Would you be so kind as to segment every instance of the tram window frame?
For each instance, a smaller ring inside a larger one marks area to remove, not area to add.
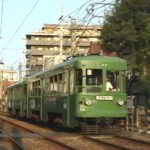
[[[83,69],[76,69],[75,72],[75,88],[76,86],[75,91],[77,93],[82,93],[83,91]]]
[[[55,94],[54,89],[54,76],[51,76],[50,79],[50,95],[53,94]]]
[[[76,69],[76,85],[78,86],[82,86],[83,81],[83,77],[82,73],[83,73],[82,69]]]
[[[58,93],[58,76],[56,75],[54,75],[53,80],[54,81],[53,84],[53,94],[57,95]]]
[[[61,94],[63,93],[63,73],[59,73],[61,74],[58,74],[58,93]]]
[[[36,81],[32,82],[32,87],[33,91],[32,96],[36,96],[36,92],[35,87],[36,87],[35,82]]]
[[[40,87],[41,87],[41,81],[39,79],[37,82],[37,86]]]
[[[64,71],[63,74],[63,82],[64,86],[63,93],[66,94],[68,93],[68,76],[69,76],[67,71]]]
[[[48,79],[50,79],[50,86],[49,84],[50,90],[50,95],[54,89],[54,83],[53,85],[54,80],[53,82],[53,76],[52,76]]]
[[[123,71],[120,71],[121,76],[120,74],[120,81],[121,79],[120,84],[122,85],[120,85],[122,92],[126,92],[126,74],[125,70],[121,70]]]
[[[35,96],[35,82],[36,81],[32,82],[32,96]]]

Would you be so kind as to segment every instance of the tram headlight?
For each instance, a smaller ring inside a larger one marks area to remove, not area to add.
[[[92,104],[92,101],[88,99],[86,99],[85,102],[85,104],[89,106],[90,105]]]
[[[122,106],[124,103],[124,101],[123,100],[119,100],[117,103]]]

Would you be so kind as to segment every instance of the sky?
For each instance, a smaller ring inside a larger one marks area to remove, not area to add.
[[[61,8],[63,8],[63,14],[66,15],[70,14],[70,13],[78,8],[86,2],[89,0],[35,0],[0,0],[0,25],[1,29],[0,36],[0,61],[4,61],[5,66],[10,66],[17,69],[19,62],[23,62],[25,59],[25,46],[26,42],[25,38],[26,34],[36,30],[40,30],[44,25],[45,24],[56,24],[60,22],[58,20],[61,15]],[[34,7],[37,1],[38,2],[36,6]],[[82,14],[84,12],[81,12],[81,16]]]

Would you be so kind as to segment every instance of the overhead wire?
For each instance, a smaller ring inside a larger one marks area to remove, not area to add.
[[[93,13],[94,9],[92,8],[90,9],[92,9],[91,13],[88,13],[88,10],[87,13],[89,16],[87,17],[90,17],[90,18],[87,24],[85,25],[84,23],[84,28],[82,32],[79,36],[82,36],[85,32],[85,31],[93,18]],[[76,46],[74,50],[73,55],[74,55],[77,50],[76,48],[78,43],[79,43],[79,39],[78,38],[76,45]],[[80,23],[79,27],[83,26],[81,25]],[[101,7],[101,8],[105,6],[104,5],[102,6]],[[105,0],[102,1],[104,2]],[[90,11],[89,10],[89,12],[90,12]],[[91,17],[90,16],[91,14]],[[86,17],[85,16],[85,18],[86,18]]]
[[[78,29],[82,28],[80,27],[83,26],[84,22],[85,23],[88,16],[88,14],[86,14],[79,25],[75,28]],[[46,64],[44,65],[46,65],[53,59],[57,57],[60,52],[60,50],[58,50],[54,53],[56,53],[56,55],[50,58]],[[68,38],[63,45],[63,49],[64,49],[68,46],[66,45],[70,45],[71,42],[69,38]],[[83,3],[85,4],[80,7],[80,9],[83,8],[82,6],[86,6],[84,5],[88,3]],[[68,17],[71,15],[67,15]],[[89,2],[92,0],[87,1]],[[79,10],[79,9],[75,9],[78,10]],[[73,32],[75,32],[74,30]]]
[[[83,18],[85,19],[82,19],[82,21],[76,28],[76,30],[80,29],[85,23],[89,16],[89,14],[85,14],[87,15]],[[63,48],[65,49],[67,46],[67,45],[71,45],[72,41],[70,41],[69,37],[64,44]],[[54,53],[58,53],[50,59],[49,60],[46,64],[46,66],[49,62],[50,61],[58,56],[58,55],[60,51],[58,50]],[[75,32],[74,30],[73,32]],[[72,34],[73,34],[73,33],[72,32]],[[80,35],[81,37],[81,34]],[[70,49],[70,51],[71,51],[71,50]]]
[[[80,35],[81,36],[84,34],[88,26],[93,18],[92,15],[91,16],[87,23],[85,27]],[[76,43],[75,48],[72,55],[74,56],[77,50],[76,48],[78,43],[79,43],[79,38]]]
[[[90,17],[86,15],[82,20],[83,20],[82,23],[79,24],[77,28],[77,29],[82,27],[82,24],[84,25],[85,24],[86,17]],[[104,7],[106,5],[104,4],[100,8]],[[103,0],[102,2],[105,2],[106,0]],[[93,11],[95,11],[95,9]],[[90,20],[92,20],[92,18]],[[101,12],[102,12],[102,11]],[[92,12],[93,13],[93,12]],[[93,15],[93,14],[92,14]],[[92,17],[93,17],[93,16]]]
[[[4,6],[4,0],[2,0],[1,13],[1,17],[0,30],[0,40],[1,38],[3,25],[3,16],[4,8],[3,10]]]
[[[29,16],[27,15],[18,28],[17,28],[16,32],[13,35],[10,39],[6,46],[3,48],[3,52],[5,49],[7,49],[7,45],[11,42],[12,38],[14,38],[15,35],[17,31],[18,32],[19,29],[20,29],[26,19]],[[83,11],[83,7],[86,6],[88,3],[91,2],[92,0],[90,0],[83,4],[82,6],[66,16],[68,16],[76,12],[78,13],[79,10],[82,10]],[[86,17],[85,20],[81,22],[80,25],[77,27],[80,28],[86,22]],[[39,0],[37,2],[38,3]],[[105,0],[103,0],[104,2]],[[68,44],[66,43],[66,44]],[[29,14],[29,13],[28,13]],[[1,53],[0,54],[1,54]]]
[[[18,27],[9,40],[0,53],[1,56],[2,54],[6,49],[7,47],[13,39],[16,34],[20,29],[23,25],[29,16],[32,12],[33,10],[37,5],[40,0],[37,0],[31,9],[24,18]]]
[[[86,5],[93,0],[89,0],[87,1],[82,5],[78,8],[73,11],[67,15],[63,17],[68,17],[75,13],[79,13],[85,5]]]
[[[86,11],[86,14],[79,25],[78,25],[76,29],[80,29],[83,25],[85,27],[80,35],[77,36],[82,36],[84,33],[86,29],[90,23],[93,18],[92,14],[93,12],[91,14]],[[71,42],[69,38],[64,44],[63,48],[64,46],[64,48],[68,46],[66,45],[70,45],[72,41]],[[48,62],[50,61],[56,57],[58,56],[59,52],[59,51],[58,49],[56,53],[58,53],[50,59],[49,60],[46,64],[50,63]],[[74,52],[72,54],[74,55],[76,51],[76,49],[74,49]],[[101,7],[101,8],[105,6],[104,3]],[[104,0],[101,2],[105,2],[107,0]],[[79,42],[79,38],[77,42],[78,44]],[[87,25],[85,24],[87,21]],[[85,11],[87,8],[86,6]],[[90,2],[92,0],[88,1]],[[84,8],[82,7],[81,7],[79,8]],[[77,10],[79,10],[78,8]],[[67,16],[69,16],[68,14]],[[89,21],[88,19],[89,17]],[[75,32],[74,30],[73,32]]]
[[[89,0],[80,7],[66,16],[64,17],[69,17],[70,15],[75,14],[76,11],[78,13],[83,11],[84,8],[84,12],[86,12],[86,13],[80,23],[80,24],[77,25],[76,29],[81,29],[83,25],[84,27],[84,28],[81,34],[76,36],[82,36],[84,33],[86,29],[90,23],[93,18],[92,14],[93,12],[91,14],[89,13],[88,12],[86,9],[87,9],[87,7],[85,8],[85,6],[89,4],[89,2],[93,1],[91,0]],[[54,53],[56,53],[56,55],[50,58],[45,65],[46,65],[53,59],[59,55],[60,51],[61,50],[58,50]],[[72,41],[71,42],[69,38],[68,38],[63,45],[64,50],[67,46],[69,46]],[[72,54],[74,55],[76,51],[76,49],[75,49]],[[103,8],[105,5],[104,4],[100,7]],[[103,2],[107,1],[105,0],[101,1]],[[79,38],[77,42],[78,44],[79,40]],[[76,31],[72,31],[72,33],[74,32]],[[30,55],[32,54],[31,52]],[[87,25],[86,23],[87,21]]]
[[[84,7],[92,1],[94,0],[89,0],[87,1],[81,6],[77,9],[65,16],[65,17],[69,17],[71,15],[76,12],[79,13],[81,11],[83,11],[83,7]],[[84,25],[88,16],[88,14],[86,14],[86,17],[85,15],[81,22],[77,27],[77,29],[81,28],[82,25]],[[50,60],[53,59],[59,54],[59,50],[55,52],[57,54],[51,58],[47,63],[49,63]],[[69,39],[64,43],[64,47],[69,44],[70,40],[69,42],[70,39]],[[31,51],[29,55],[32,55],[32,53]],[[81,14],[83,14],[82,12]],[[103,0],[103,1],[104,1],[105,0]],[[86,8],[85,7],[85,9],[86,9]],[[85,10],[84,11],[85,13]]]
[[[24,60],[24,56],[23,58],[21,58],[17,60],[10,65],[11,66],[17,63],[17,62],[21,62],[19,61]]]

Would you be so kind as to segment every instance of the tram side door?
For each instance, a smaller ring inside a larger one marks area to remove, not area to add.
[[[69,118],[68,120],[69,114],[69,71],[70,70],[66,69],[64,71],[63,82],[64,80],[64,90],[63,88],[64,92],[63,107],[63,118],[64,124],[65,126],[69,126]]]
[[[74,91],[74,71],[72,70],[67,70],[65,71],[64,80],[64,93],[66,93],[65,96],[66,94],[64,101],[63,108],[64,106],[64,118],[66,126],[70,126],[70,97],[71,95]]]

